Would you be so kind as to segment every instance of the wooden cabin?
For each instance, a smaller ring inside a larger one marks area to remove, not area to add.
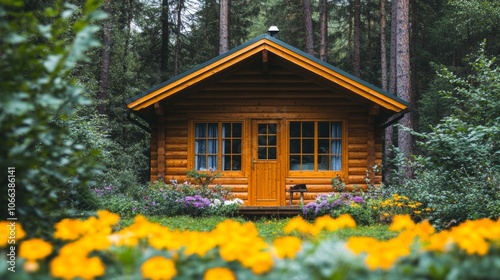
[[[224,175],[215,182],[231,189],[235,196],[243,199],[248,206],[284,206],[289,204],[289,188],[298,184],[306,184],[308,191],[304,194],[306,203],[319,194],[333,191],[331,181],[339,175],[346,185],[366,186],[366,171],[382,161],[383,124],[392,116],[406,110],[408,105],[405,101],[336,68],[269,35],[262,35],[215,58],[127,100],[128,109],[148,122],[151,130],[151,144],[150,179],[169,182],[172,178],[180,182],[186,179],[186,170],[216,170]],[[369,172],[371,182],[380,183],[382,177]],[[292,203],[299,202],[297,194]]]

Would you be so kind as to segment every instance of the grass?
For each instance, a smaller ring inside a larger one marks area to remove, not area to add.
[[[203,217],[195,218],[188,216],[179,216],[169,217],[153,216],[147,218],[151,222],[158,223],[171,229],[198,231],[209,231],[215,228],[217,224],[228,218],[225,217],[218,217],[214,216],[210,217]],[[322,237],[333,236],[340,239],[345,240],[352,236],[367,236],[376,238],[380,240],[387,240],[397,235],[397,234],[389,231],[387,225],[374,225],[370,226],[359,226],[355,228],[346,229],[342,229],[334,232],[324,233]],[[285,236],[283,229],[290,219],[291,218],[261,218],[252,221],[256,226],[260,236],[270,243],[275,237]],[[123,228],[133,223],[133,219],[122,219],[118,227]],[[230,218],[243,223],[249,221],[240,217]]]

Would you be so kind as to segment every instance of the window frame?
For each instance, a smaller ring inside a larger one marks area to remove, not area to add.
[[[348,172],[348,148],[347,121],[342,119],[288,119],[286,123],[286,166],[288,174],[294,176],[315,177],[332,176],[341,175],[343,178]],[[292,154],[291,152],[290,141],[293,137],[290,136],[291,124],[295,122],[303,123],[308,122],[312,122],[314,125],[314,160],[313,158],[314,166],[312,170],[292,170],[291,167],[290,157]],[[342,144],[341,153],[341,170],[319,170],[318,158],[320,155],[318,151],[318,142],[319,138],[318,124],[322,122],[337,123],[341,123],[341,146]]]
[[[188,134],[188,148],[189,152],[188,159],[188,169],[196,169],[196,156],[197,154],[195,149],[197,136],[196,135],[196,124],[217,124],[217,170],[212,170],[220,173],[243,174],[245,166],[244,158],[245,152],[245,126],[246,128],[245,121],[237,121],[217,120],[206,119],[202,120],[194,120],[190,121],[189,129]],[[238,138],[232,136],[228,138],[225,138],[222,132],[224,124],[241,124],[241,136],[239,137],[241,141],[241,147],[240,154],[230,153],[231,156],[235,155],[239,155],[241,160],[240,165],[240,170],[223,170],[223,157],[227,154],[224,154],[223,143],[227,139],[232,140]],[[210,172],[210,170],[196,170],[199,172]]]

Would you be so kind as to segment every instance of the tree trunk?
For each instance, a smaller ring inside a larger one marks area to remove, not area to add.
[[[313,31],[312,28],[312,18],[311,5],[310,0],[303,0],[304,14],[305,29],[306,45],[306,52],[311,55],[314,55]]]
[[[360,0],[354,0],[354,49],[353,68],[353,72],[354,76],[359,77],[360,77],[360,28],[361,24],[360,7],[361,7]]]
[[[161,11],[161,20],[162,26],[161,41],[160,66],[160,70],[162,74],[160,79],[164,80],[167,78],[168,66],[168,62],[169,40],[169,11],[168,0],[162,0]]]
[[[397,39],[396,37],[397,50],[396,67],[397,83],[396,87],[398,96],[403,99],[411,103],[410,63],[409,40],[409,0],[399,0],[397,7]],[[412,153],[412,137],[410,133],[401,129],[398,132],[398,146],[401,152],[405,154],[408,158]],[[410,114],[406,114],[399,122],[403,127],[412,128],[412,120]],[[407,167],[404,173],[407,178],[411,177],[411,169]]]
[[[380,37],[381,59],[381,83],[382,89],[386,90],[387,92],[387,60],[386,37],[386,0],[381,0],[380,3]]]
[[[111,0],[106,0],[104,4],[105,10],[110,16],[103,24],[103,38],[102,43],[101,64],[99,85],[98,96],[99,94],[98,114],[106,114],[106,107],[108,96],[107,98],[109,83],[109,71],[111,55],[111,41],[112,23],[112,19]]]
[[[396,89],[397,78],[396,77],[396,41],[397,33],[396,35],[397,17],[397,4],[398,0],[392,0],[391,11],[391,32],[390,55],[390,67],[389,74],[390,72],[389,83],[389,92],[393,94],[397,94]]]
[[[396,36],[397,0],[392,0],[391,8],[391,12],[390,47],[390,58],[389,81],[389,92],[396,95]],[[391,126],[386,127],[385,131],[384,142],[384,159],[387,164],[393,156],[391,152],[391,149],[394,144],[393,142],[394,136],[394,128],[391,124]],[[391,175],[393,170],[393,166],[386,164],[384,173],[384,180],[386,183],[391,181]]]
[[[322,61],[326,61],[327,55],[327,45],[328,27],[327,22],[328,24],[328,17],[327,0],[320,0],[320,53],[320,58]]]
[[[180,43],[181,31],[182,21],[181,19],[183,3],[183,0],[179,0],[178,2],[177,11],[177,18],[176,39],[176,43],[175,60],[174,75],[177,75],[179,71],[180,53],[181,41]]]
[[[220,0],[220,25],[219,46],[219,54],[226,53],[229,49],[229,36],[228,32],[229,26],[229,0]]]

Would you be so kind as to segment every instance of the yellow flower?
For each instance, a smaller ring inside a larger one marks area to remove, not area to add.
[[[297,253],[301,248],[301,241],[299,238],[291,236],[287,236],[280,238],[276,238],[273,243],[276,254],[279,258],[294,258]]]
[[[416,226],[415,225],[415,224],[409,215],[396,215],[395,217],[394,215],[393,221],[389,228],[390,231],[400,231],[406,229],[410,229]]]
[[[118,214],[112,213],[106,210],[100,210],[96,212],[99,218],[99,224],[102,226],[114,226],[120,220],[120,216]]]
[[[207,270],[204,275],[204,280],[234,280],[236,279],[234,274],[230,269],[222,267],[215,267],[217,268],[212,268]]]
[[[51,254],[52,250],[52,245],[49,243],[39,238],[32,238],[34,239],[27,240],[21,243],[19,254],[20,257],[25,259],[29,261],[33,261],[44,258]]]
[[[74,240],[79,238],[82,234],[82,230],[84,227],[84,222],[80,220],[68,219],[64,219],[56,224],[55,223],[55,228],[54,237],[58,239],[67,240]]]
[[[320,233],[321,228],[313,226],[313,225],[304,220],[301,216],[297,216],[289,221],[283,230],[284,230],[285,234],[288,234],[294,231],[298,231],[300,233],[310,234],[314,236],[315,236]]]
[[[15,245],[11,243],[8,242],[16,242],[19,240],[23,239],[26,235],[26,234],[22,227],[20,223],[16,222],[6,221],[0,221],[0,248],[5,246],[9,244],[10,245]]]
[[[424,242],[423,247],[424,250],[441,252],[445,252],[447,247],[452,243],[452,239],[450,235],[450,232],[444,230],[440,232],[439,233],[433,234]]]
[[[241,260],[240,261],[243,266],[251,269],[253,273],[258,274],[262,274],[269,271],[272,268],[273,264],[273,260],[271,254],[268,252],[258,252],[253,254],[252,254]]]
[[[79,278],[86,279],[93,279],[96,277],[104,275],[105,269],[104,265],[98,257],[93,257],[89,258],[85,256],[76,254],[72,255],[70,254],[68,255],[60,255],[56,257],[51,261],[50,266],[51,275],[56,278],[69,279]]]
[[[173,261],[162,256],[153,256],[142,264],[141,269],[142,276],[147,279],[156,280],[165,280],[172,279],[177,273],[174,262]]]

